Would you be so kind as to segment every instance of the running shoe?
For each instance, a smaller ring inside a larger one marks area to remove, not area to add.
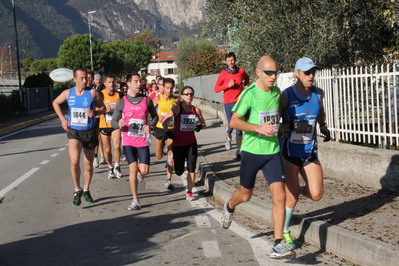
[[[232,220],[233,213],[229,213],[227,207],[231,199],[227,199],[225,202],[223,210],[220,217],[220,222],[221,226],[225,229],[228,229],[230,227]]]
[[[115,168],[109,168],[108,171],[108,178],[111,179],[115,178],[114,169]]]
[[[241,160],[241,153],[239,149],[237,149],[235,154],[236,156],[236,158],[237,160]]]
[[[93,167],[96,168],[100,167],[99,166],[99,162],[98,157],[94,157],[93,163]]]
[[[122,162],[123,161],[127,161],[127,158],[125,154],[123,153],[121,157]]]
[[[107,163],[105,157],[101,156],[101,160],[100,160],[99,164],[106,164]]]
[[[231,139],[230,139],[226,137],[225,147],[227,151],[231,149]]]
[[[123,175],[121,171],[119,164],[118,166],[115,166],[114,168],[114,172],[116,176],[116,178],[121,178]]]
[[[136,198],[135,200],[134,198],[128,208],[128,210],[137,210],[141,209],[141,207],[138,199]]]
[[[195,199],[192,194],[191,192],[187,192],[186,195],[186,200],[189,201],[194,201]]]
[[[94,203],[94,201],[92,197],[91,196],[90,191],[84,191],[83,194],[84,200],[85,198],[85,203],[89,204]]]
[[[174,158],[172,153],[169,157],[168,155],[167,164],[172,167],[174,166]]]
[[[137,174],[137,178],[139,182],[142,182],[144,178],[144,177],[139,171]]]
[[[274,246],[270,255],[269,256],[270,258],[279,259],[294,259],[296,256],[296,252],[288,249],[287,245],[283,239],[280,243]]]
[[[173,187],[171,180],[166,180],[165,185],[165,190],[169,190],[170,191],[174,189],[174,185]]]
[[[285,242],[287,247],[289,250],[293,250],[297,248],[290,235],[290,231],[286,232],[283,233],[283,238]]]
[[[81,188],[79,191],[75,191],[73,195],[74,195],[74,196],[72,204],[74,206],[80,206],[81,204],[81,198],[83,194],[83,190]]]

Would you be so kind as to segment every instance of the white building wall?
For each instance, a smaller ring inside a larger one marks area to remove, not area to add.
[[[175,80],[175,81],[177,85],[178,80],[177,69],[177,65],[173,62],[174,63],[160,62],[151,62],[148,66],[148,74],[150,74],[146,77],[147,83],[151,83],[151,80],[156,79],[157,74],[156,74],[158,69],[160,69],[160,75],[165,78],[171,78]],[[176,74],[167,74],[171,71]],[[155,74],[155,75],[151,75],[151,73]],[[175,71],[173,72],[173,69],[175,69]]]

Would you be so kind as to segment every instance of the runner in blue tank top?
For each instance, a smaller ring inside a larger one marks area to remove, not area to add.
[[[284,240],[289,246],[291,250],[296,248],[295,244],[292,240],[290,235],[289,226],[293,211],[300,194],[315,201],[321,200],[323,193],[323,177],[322,168],[317,155],[317,141],[316,130],[317,122],[320,126],[320,132],[325,135],[324,141],[330,141],[330,133],[325,122],[325,113],[323,103],[324,94],[323,90],[313,85],[315,74],[318,68],[310,58],[302,58],[297,61],[294,73],[297,78],[296,84],[283,91],[280,100],[280,114],[283,118],[283,122],[280,128],[285,134],[281,142],[281,149],[283,158],[284,172],[286,183],[286,216],[284,226]],[[300,187],[298,177],[299,171],[307,185]]]
[[[75,188],[74,196],[72,206],[80,206],[83,195],[85,202],[89,204],[94,202],[91,196],[89,189],[93,173],[94,148],[98,145],[98,139],[96,131],[96,125],[95,114],[104,113],[105,108],[99,94],[96,90],[86,86],[87,78],[87,71],[82,68],[78,68],[73,71],[75,86],[62,92],[53,102],[53,107],[61,121],[63,129],[67,132],[69,153],[70,157],[71,172]],[[82,150],[84,155],[84,186],[82,190],[80,184],[80,158]],[[65,118],[60,106],[65,102],[68,102],[68,119]]]

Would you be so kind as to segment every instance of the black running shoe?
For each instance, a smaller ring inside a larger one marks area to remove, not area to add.
[[[89,204],[94,203],[94,201],[92,197],[91,196],[90,191],[84,191],[83,194],[84,200],[85,198],[85,203]]]
[[[80,206],[81,204],[81,198],[83,194],[83,190],[81,188],[79,191],[75,191],[73,195],[74,195],[74,196],[72,204],[74,206]]]

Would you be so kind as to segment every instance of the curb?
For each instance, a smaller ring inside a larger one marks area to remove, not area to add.
[[[302,242],[306,241],[324,251],[328,251],[347,259],[357,264],[374,266],[375,265],[394,266],[398,265],[399,257],[399,248],[385,243],[318,220],[314,219],[305,215],[293,215],[290,228],[291,235]],[[205,159],[200,150],[198,156],[198,174],[210,193],[222,202],[231,197],[235,189],[219,179],[215,173],[214,173]],[[236,211],[250,218],[268,225],[272,226],[271,213],[271,207],[269,203],[253,196],[249,202],[243,203],[236,207]]]
[[[1,129],[0,130],[0,136],[2,136],[18,131],[37,124],[53,119],[58,117],[57,114],[52,114],[43,117],[31,120],[14,125]]]

